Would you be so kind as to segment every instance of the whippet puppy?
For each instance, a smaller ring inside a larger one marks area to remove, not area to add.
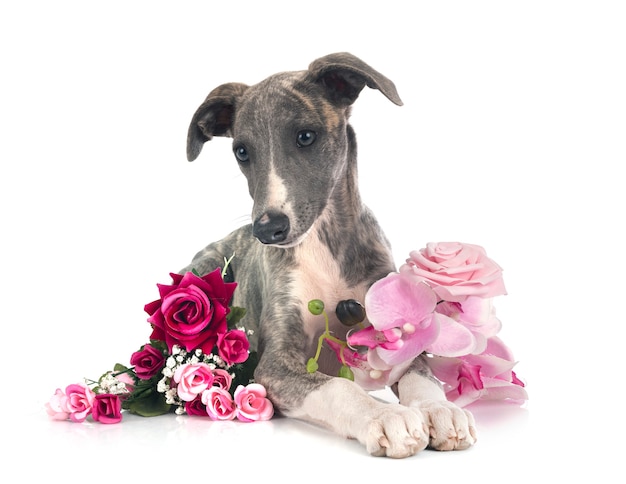
[[[204,143],[216,136],[232,137],[234,157],[247,180],[253,203],[252,222],[200,251],[182,272],[194,269],[202,275],[222,266],[234,254],[227,277],[239,283],[232,305],[246,308],[245,326],[254,330],[250,345],[260,353],[254,379],[265,386],[276,409],[283,415],[322,425],[344,436],[359,440],[373,456],[408,457],[429,446],[438,450],[466,449],[476,441],[472,414],[447,401],[439,382],[433,377],[423,356],[417,358],[406,373],[392,387],[400,403],[380,402],[351,380],[334,376],[340,366],[333,352],[321,357],[319,371],[309,374],[305,363],[315,353],[317,340],[324,329],[324,321],[307,310],[308,300],[321,299],[329,309],[346,300],[362,301],[371,284],[396,270],[390,247],[373,214],[361,201],[357,183],[357,155],[355,134],[349,123],[351,106],[365,86],[378,90],[395,104],[403,105],[393,82],[350,53],[335,53],[313,61],[306,71],[278,73],[253,86],[232,82],[216,87],[194,113],[188,132],[187,155],[190,162],[198,158]],[[347,329],[330,310],[330,323],[333,334],[345,339]]]

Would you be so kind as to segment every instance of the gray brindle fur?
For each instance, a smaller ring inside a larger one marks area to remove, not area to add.
[[[351,106],[365,86],[381,91],[394,104],[403,105],[391,81],[352,54],[336,53],[315,60],[306,71],[278,73],[255,85],[228,83],[216,87],[198,108],[189,127],[187,155],[191,162],[199,156],[204,143],[216,136],[232,137],[234,154],[246,179],[253,202],[252,222],[199,252],[183,271],[194,269],[203,274],[224,266],[224,260],[234,255],[229,276],[239,283],[232,304],[248,309],[244,325],[256,331],[250,343],[259,350],[260,359],[254,379],[265,386],[276,409],[283,415],[318,424],[364,444],[368,452],[375,456],[406,457],[428,447],[441,450],[464,449],[475,443],[475,430],[472,415],[447,401],[441,388],[421,356],[393,387],[400,403],[379,402],[351,380],[337,377],[338,362],[330,350],[320,361],[320,371],[309,374],[305,362],[314,355],[318,337],[323,330],[324,318],[308,313],[307,304],[310,299],[321,299],[329,310],[344,300],[362,301],[369,286],[395,269],[390,247],[373,214],[362,204],[357,184],[356,138],[348,122]],[[338,338],[345,338],[347,329],[330,310],[331,329]]]

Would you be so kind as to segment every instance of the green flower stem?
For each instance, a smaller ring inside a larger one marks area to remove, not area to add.
[[[224,259],[224,266],[221,275],[224,280],[225,275],[226,277],[227,270],[230,264],[235,256],[234,252],[233,255],[228,259],[227,260],[225,256]]]
[[[318,339],[318,344],[315,356],[313,358],[315,362],[317,362],[321,353],[321,350],[324,340],[328,339],[340,345],[341,347],[340,354],[340,358],[343,365],[346,365],[345,359],[343,354],[344,350],[347,346],[346,342],[334,336],[330,333],[329,324],[329,319],[327,314],[324,309],[320,312],[324,316],[325,322],[325,329]]]

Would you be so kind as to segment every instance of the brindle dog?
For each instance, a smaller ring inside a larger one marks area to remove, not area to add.
[[[313,354],[324,325],[323,318],[311,315],[307,309],[308,300],[321,299],[329,309],[346,300],[362,301],[371,284],[395,270],[390,247],[373,214],[362,204],[357,184],[356,136],[348,121],[352,105],[366,85],[383,93],[393,104],[402,105],[393,82],[350,53],[335,53],[313,61],[305,71],[278,73],[253,86],[232,82],[215,87],[194,114],[188,133],[187,156],[191,162],[199,156],[204,143],[216,136],[232,137],[235,158],[248,183],[249,192],[253,200],[252,222],[199,252],[183,271],[194,269],[203,274],[222,266],[234,253],[229,276],[239,283],[232,304],[248,309],[244,325],[256,331],[250,342],[260,356],[254,379],[265,386],[276,409],[283,415],[323,425],[342,435],[359,440],[372,455],[401,458],[412,455],[427,447],[441,450],[464,449],[476,442],[472,414],[447,401],[439,383],[433,378],[423,357],[418,357],[406,373],[392,387],[400,403],[382,403],[349,379],[330,376],[337,374],[338,363],[332,354],[320,363],[320,371],[309,373],[305,363]],[[346,328],[330,310],[331,329],[338,338],[345,338]]]

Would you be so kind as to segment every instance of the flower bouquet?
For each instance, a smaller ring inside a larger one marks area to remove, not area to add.
[[[208,417],[214,420],[238,420],[247,422],[271,419],[274,407],[266,396],[265,388],[252,380],[257,361],[256,352],[251,352],[247,332],[240,324],[245,309],[229,306],[237,284],[224,282],[223,276],[229,261],[226,261],[224,271],[216,270],[204,276],[189,271],[185,275],[171,273],[172,285],[157,284],[161,298],[145,305],[152,331],[148,342],[130,356],[130,367],[119,364],[98,379],[69,385],[63,390],[59,388],[45,406],[50,418],[83,422],[89,415],[95,421],[107,424],[121,422],[123,410],[142,416],[154,416],[171,412]]]
[[[480,246],[454,242],[449,243],[430,243],[423,249],[411,252],[409,257],[399,270],[374,283],[365,296],[364,308],[360,317],[351,319],[348,324],[361,323],[366,315],[370,325],[362,325],[349,332],[346,341],[339,340],[326,331],[319,339],[317,354],[306,364],[309,371],[315,370],[322,343],[326,343],[336,354],[342,365],[339,375],[353,379],[368,390],[379,389],[396,382],[417,356],[425,352],[433,375],[443,383],[447,398],[463,407],[477,400],[496,399],[522,402],[528,398],[523,383],[512,370],[516,363],[510,350],[497,336],[502,326],[496,315],[492,300],[496,296],[506,294],[501,268],[487,256],[485,250]],[[313,314],[323,314],[323,302],[316,301],[308,307]]]

